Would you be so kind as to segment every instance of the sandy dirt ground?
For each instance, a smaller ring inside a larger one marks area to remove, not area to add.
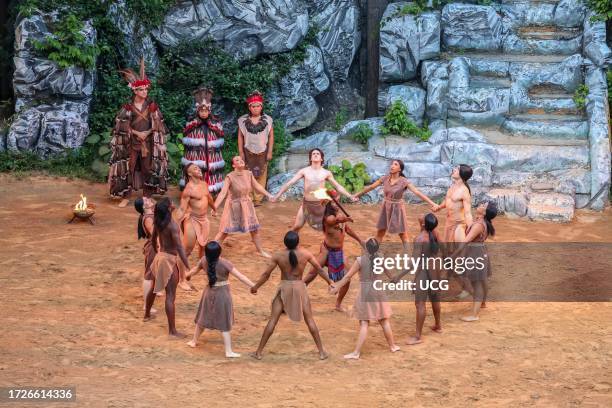
[[[309,288],[316,321],[331,359],[320,361],[304,323],[293,323],[283,316],[260,361],[247,356],[257,345],[270,312],[270,302],[279,279],[278,270],[255,297],[236,279],[231,280],[236,319],[233,331],[234,350],[243,353],[242,359],[225,360],[219,332],[204,332],[197,349],[188,348],[184,341],[169,341],[162,299],[155,301],[160,314],[152,322],[142,323],[142,242],[136,240],[137,215],[131,206],[122,210],[106,198],[106,185],[41,176],[21,178],[0,174],[0,263],[2,327],[0,334],[0,386],[76,386],[77,404],[42,404],[49,406],[146,407],[200,406],[297,407],[351,406],[356,407],[503,406],[571,407],[612,406],[612,363],[612,303],[490,303],[478,323],[463,323],[459,319],[468,309],[468,303],[443,303],[443,334],[425,330],[423,345],[405,346],[405,339],[414,333],[414,304],[407,302],[393,304],[392,328],[402,351],[390,354],[380,328],[373,324],[360,361],[345,361],[341,356],[353,350],[358,323],[345,314],[332,311],[333,298],[319,279]],[[564,225],[497,217],[497,242],[548,242],[569,241],[612,242],[612,210],[599,213],[580,211],[572,223]],[[258,209],[266,250],[278,248],[296,212],[297,201],[266,205]],[[254,281],[265,267],[265,260],[255,255],[248,236],[231,236],[223,255]],[[199,292],[177,292],[177,328],[191,336],[194,326],[193,319],[205,282],[201,274],[193,279]],[[81,192],[97,205],[97,225],[67,223],[70,210]],[[378,210],[377,206],[349,205],[361,235],[373,234]],[[321,236],[307,227],[301,235],[303,245],[317,252]],[[425,206],[408,206],[410,229],[416,232],[416,216],[427,210]],[[509,277],[494,273],[491,286],[502,287]],[[357,245],[347,243],[350,264],[359,251]],[[356,296],[354,283],[345,303],[350,307]],[[537,276],[538,265],[535,261],[527,272]],[[433,320],[428,306],[427,326]],[[211,220],[215,232],[219,218]],[[175,189],[168,195],[178,197]]]

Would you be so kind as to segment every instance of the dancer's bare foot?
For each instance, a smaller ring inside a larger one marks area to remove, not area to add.
[[[183,333],[177,332],[173,332],[175,333],[169,333],[169,339],[174,340],[183,339],[187,337],[187,335]]]
[[[430,326],[431,330],[437,333],[442,333],[442,327],[437,325],[433,325],[435,326]]]
[[[143,318],[143,322],[146,322],[151,320],[155,318],[156,316],[157,315],[150,314],[149,315],[145,315]]]
[[[129,200],[127,199],[123,199],[118,205],[119,208],[124,208],[129,204]]]
[[[192,289],[190,290],[197,291],[197,289],[193,284],[191,281],[187,281],[188,286]]]
[[[461,317],[460,319],[465,322],[472,322],[480,320],[478,316],[463,316],[465,317]]]
[[[264,251],[259,252],[260,255],[265,258],[271,258],[271,255],[268,253]]]
[[[156,309],[152,307],[150,311],[151,314],[156,314],[158,313],[157,309]],[[146,307],[147,306],[143,305],[143,311],[146,311]]]
[[[189,347],[194,348],[197,346],[197,342],[196,341],[192,339],[192,340],[186,343]]]
[[[256,352],[251,352],[253,353],[249,353],[249,356],[257,360],[261,360],[263,356],[260,354]]]
[[[354,351],[354,352],[344,355],[344,358],[347,359],[359,359],[360,357],[360,353]]]
[[[237,358],[241,356],[241,354],[233,352],[226,352],[225,354],[226,358]]]
[[[341,305],[336,305],[334,310],[338,312],[346,313],[346,309]]]
[[[419,338],[412,336],[414,337],[409,337],[407,341],[406,342],[407,345],[416,345],[422,343],[422,340]]]
[[[324,360],[328,358],[330,356],[328,352],[324,351],[321,351],[319,354],[320,360]]]
[[[185,281],[181,281],[180,283],[179,281],[178,287],[184,291],[193,291],[193,290],[189,284]]]
[[[400,349],[400,347],[396,345],[392,345],[394,346],[390,347],[390,351],[394,353],[395,352],[399,351]]]
[[[486,302],[483,301],[481,304],[481,308],[487,308]]]

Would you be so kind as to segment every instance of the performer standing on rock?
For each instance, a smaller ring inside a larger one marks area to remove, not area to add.
[[[323,219],[323,224],[324,240],[320,247],[320,252],[317,257],[317,262],[323,266],[327,266],[329,278],[334,282],[340,281],[345,275],[345,270],[346,260],[344,255],[343,246],[346,233],[353,238],[364,248],[365,243],[361,239],[351,228],[347,223],[354,221],[344,214],[340,214],[337,206],[332,201],[328,201],[325,207]],[[345,312],[342,306],[342,302],[349,288],[348,282],[338,293],[336,301],[335,310]],[[306,286],[317,277],[317,271],[312,267],[305,279]]]
[[[139,76],[130,69],[120,71],[128,82],[134,94],[132,102],[123,106],[115,118],[115,124],[112,132],[110,165],[108,179],[110,194],[113,198],[123,198],[119,207],[125,207],[128,203],[132,190],[143,189],[143,196],[150,197],[154,194],[164,194],[167,189],[168,171],[168,162],[165,143],[168,136],[168,132],[157,104],[147,98],[150,82],[145,73],[144,60],[141,59]]]
[[[233,275],[244,284],[251,288],[254,284],[250,279],[239,272],[230,261],[220,257],[222,250],[221,245],[215,241],[211,241],[206,244],[205,255],[189,273],[186,278],[189,279],[201,270],[206,270],[208,278],[208,287],[204,290],[195,319],[196,326],[193,339],[187,343],[191,347],[197,347],[197,341],[204,329],[221,330],[225,349],[225,357],[230,358],[240,357],[240,354],[233,352],[230,333],[234,320],[233,304],[229,286],[229,275]]]
[[[258,183],[265,189],[267,184],[268,163],[272,160],[273,154],[274,140],[273,121],[271,117],[263,113],[263,97],[260,92],[254,91],[246,100],[249,110],[249,114],[242,115],[238,120],[238,147],[240,156],[244,161],[247,167],[253,174]],[[253,200],[255,206],[260,206],[263,199],[263,195],[257,192],[253,192]]]
[[[271,201],[274,201],[274,197],[259,184],[250,170],[245,169],[245,164],[243,160],[240,156],[235,156],[232,160],[232,166],[234,170],[226,176],[225,183],[223,188],[217,198],[215,204],[215,208],[219,208],[222,202],[226,200],[220,223],[219,231],[214,239],[222,244],[229,234],[236,233],[250,233],[253,242],[259,254],[265,257],[271,257],[263,249],[259,232],[260,226],[251,197],[251,192],[256,191],[265,196]]]
[[[324,189],[326,180],[330,182],[336,190],[353,201],[357,201],[356,197],[352,195],[334,179],[333,175],[330,171],[323,168],[324,154],[321,149],[315,148],[309,151],[309,166],[301,169],[287,182],[283,185],[274,197],[276,201],[291,185],[302,179],[304,180],[304,197],[295,219],[293,230],[298,231],[303,227],[306,220],[313,229],[323,231],[323,218],[325,206],[320,199],[316,197],[313,193],[318,190]]]
[[[256,294],[258,290],[270,277],[273,270],[278,266],[281,271],[281,281],[272,303],[271,317],[265,329],[257,351],[250,356],[261,360],[263,350],[268,340],[272,334],[283,310],[292,321],[300,321],[303,315],[305,321],[318,349],[320,359],[325,359],[330,356],[324,349],[320,337],[319,331],[314,320],[308,295],[302,276],[307,263],[315,267],[321,277],[331,286],[331,281],[316,260],[312,253],[298,247],[299,239],[297,232],[289,231],[284,238],[284,242],[287,249],[274,254],[267,268],[256,283],[251,289],[251,294]]]
[[[224,133],[222,124],[219,118],[211,113],[213,91],[207,88],[198,88],[194,93],[196,113],[196,118],[188,123],[184,128],[182,141],[185,151],[184,156],[181,160],[184,170],[190,164],[196,164],[200,169],[211,193],[218,193],[223,187],[223,171],[225,164],[222,156],[221,149],[224,143]],[[185,172],[181,183],[183,187],[185,183]]]
[[[175,215],[181,227],[182,235],[182,243],[188,257],[197,243],[199,259],[203,256],[203,250],[208,240],[210,225],[207,215],[209,206],[214,214],[216,210],[213,198],[207,184],[203,179],[202,173],[199,167],[192,163],[187,165],[185,173],[187,174],[187,183],[181,195],[181,199],[180,206]],[[187,291],[196,289],[185,280],[186,269],[186,265],[180,265],[180,278],[179,287]]]
[[[433,209],[437,207],[435,203],[425,195],[418,190],[405,176],[403,172],[405,166],[402,160],[393,160],[389,169],[389,174],[382,177],[355,195],[357,198],[382,185],[383,186],[384,198],[377,225],[377,232],[376,239],[381,243],[387,233],[398,234],[406,251],[409,247],[408,232],[405,204],[403,197],[406,191],[409,190],[422,200],[428,203]]]
[[[156,254],[151,266],[151,273],[154,280],[154,286],[147,296],[147,300],[144,321],[151,320],[151,309],[157,293],[165,290],[166,297],[165,302],[165,309],[167,317],[170,337],[185,338],[184,334],[177,332],[175,325],[175,306],[176,290],[179,277],[178,258],[189,268],[189,263],[181,242],[179,228],[177,224],[172,220],[172,211],[174,207],[168,197],[155,204],[154,221],[154,228],[151,240]]]

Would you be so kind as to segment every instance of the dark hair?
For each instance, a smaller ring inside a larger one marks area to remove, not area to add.
[[[209,241],[205,246],[204,250],[207,263],[207,271],[209,286],[213,287],[217,281],[216,268],[220,255],[222,251],[221,245],[216,241]]]
[[[398,159],[395,159],[391,161],[393,162],[397,162],[399,164],[400,168],[400,176],[406,178],[404,171],[405,165],[403,161]]]
[[[424,229],[428,232],[429,238],[429,243],[432,255],[433,254],[437,253],[439,248],[439,243],[433,231],[438,225],[438,220],[436,216],[431,213],[427,213],[424,218]]]
[[[185,184],[186,184],[190,181],[190,177],[189,176],[188,171],[191,166],[197,166],[195,163],[191,162],[192,163],[188,163],[183,169]]]
[[[298,259],[294,251],[297,247],[299,243],[299,236],[297,232],[293,231],[288,231],[284,238],[284,243],[288,250],[289,248],[289,261],[292,267],[293,268],[297,267],[298,263]]]
[[[328,201],[325,206],[324,210],[323,219],[323,230],[325,230],[325,221],[327,217],[331,215],[335,216],[338,212],[338,208],[336,207],[332,201]]]
[[[311,158],[314,151],[318,151],[321,155],[321,163],[323,166],[324,162],[324,152],[319,148],[314,148],[310,150],[308,154],[309,160],[309,165],[312,164]]]
[[[465,164],[460,164],[459,167],[459,175],[460,177],[463,181],[467,188],[471,196],[471,190],[468,181],[472,176],[473,174],[473,170],[469,165]]]
[[[380,245],[377,239],[372,237],[366,241],[365,247],[369,255],[370,264],[372,265],[374,262],[374,258],[376,258],[377,253],[380,247]]]
[[[154,224],[156,229],[160,232],[164,230],[171,221],[172,218],[170,208],[171,203],[169,198],[166,197],[156,203],[154,211]]]
[[[495,229],[492,223],[492,220],[496,217],[498,213],[497,204],[494,202],[489,201],[488,204],[485,214],[484,219],[486,226],[488,235],[493,236],[495,235]]]
[[[140,214],[138,221],[137,228],[137,235],[139,240],[143,238],[146,238],[146,232],[143,225],[144,205],[144,201],[143,198],[137,198],[134,203],[134,207],[136,211]]]

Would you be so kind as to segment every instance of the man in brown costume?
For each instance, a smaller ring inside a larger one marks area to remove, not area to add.
[[[271,117],[263,113],[263,97],[260,92],[256,91],[247,97],[247,102],[249,113],[242,116],[238,119],[238,147],[240,156],[244,161],[248,170],[252,172],[257,182],[265,189],[267,182],[268,163],[272,160],[273,153],[274,139],[273,122]],[[263,199],[263,194],[253,191],[253,201],[255,206],[260,206]]]
[[[130,195],[133,190],[143,189],[143,196],[150,197],[154,194],[164,194],[167,189],[168,169],[168,162],[165,144],[168,132],[157,104],[147,98],[150,82],[146,76],[144,66],[144,59],[141,59],[139,76],[130,69],[120,71],[127,81],[134,94],[132,102],[123,106],[115,118],[115,124],[112,131],[110,167],[108,180],[110,193],[113,198],[123,198],[119,207],[124,207],[128,204]]]

